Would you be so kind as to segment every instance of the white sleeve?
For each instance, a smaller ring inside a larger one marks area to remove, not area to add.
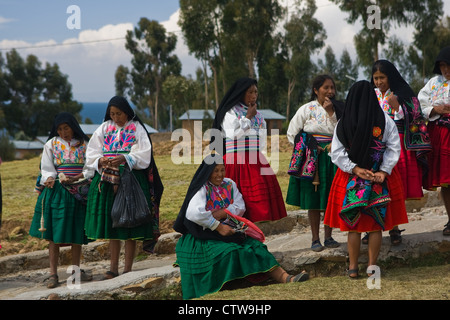
[[[225,133],[225,137],[232,139],[238,139],[242,138],[251,127],[251,120],[243,116],[239,119],[236,115],[232,108],[225,115],[222,125],[223,132]]]
[[[93,134],[90,139],[87,147],[86,154],[86,160],[85,164],[86,172],[85,178],[90,178],[94,175],[95,171],[101,173],[98,168],[98,163],[99,159],[103,157],[103,147],[104,127],[104,123],[98,127]]]
[[[42,175],[40,182],[42,185],[46,182],[48,178],[52,177],[52,178],[56,179],[57,173],[53,160],[53,156],[52,143],[54,138],[50,140],[44,145],[42,156],[41,159],[41,177]]]
[[[220,223],[220,222],[213,217],[211,211],[207,211],[205,208],[206,200],[206,192],[205,187],[202,187],[192,198],[190,201],[186,211],[186,219],[187,219],[201,226],[205,229],[208,228],[214,231]]]
[[[306,107],[302,106],[297,110],[297,111],[294,116],[291,120],[287,131],[287,135],[288,141],[292,144],[294,144],[295,136],[303,129],[306,119],[304,112],[305,114]]]
[[[234,181],[228,178],[224,178],[230,180],[232,184],[233,192],[233,203],[228,206],[227,209],[229,211],[233,214],[239,216],[243,216],[243,213],[244,215],[246,209],[245,204],[243,197]]]
[[[348,154],[344,146],[338,138],[336,133],[337,125],[336,127],[333,136],[331,146],[331,151],[330,153],[331,161],[343,171],[348,173],[352,173],[353,168],[357,165],[349,159]]]
[[[435,81],[435,78],[431,78],[427,83],[419,92],[418,96],[417,96],[421,106],[424,117],[430,121],[434,121],[438,119],[441,115],[437,114],[430,118],[430,114],[433,109],[433,107],[431,103],[431,100],[432,86]]]
[[[136,123],[136,143],[132,146],[129,154],[125,155],[126,160],[130,168],[135,169],[140,169],[138,170],[146,169],[150,165],[151,159],[151,147],[150,140],[145,129],[139,124],[141,123]]]
[[[397,163],[399,159],[401,150],[400,138],[399,137],[398,130],[395,123],[389,116],[385,114],[386,124],[383,137],[383,141],[386,142],[386,149],[383,155],[383,160],[380,166],[380,171],[384,171],[390,175],[394,167]]]

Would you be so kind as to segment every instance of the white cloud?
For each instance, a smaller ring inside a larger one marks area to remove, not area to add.
[[[14,21],[14,19],[7,18],[0,16],[0,24],[4,24]]]

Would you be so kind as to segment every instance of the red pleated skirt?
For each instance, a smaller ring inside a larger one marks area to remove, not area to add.
[[[428,132],[431,140],[432,150],[428,155],[428,173],[424,180],[424,188],[431,190],[441,186],[447,187],[450,183],[450,129],[443,126],[436,125],[434,121],[428,123]]]
[[[261,152],[255,151],[251,152],[244,152],[228,153],[223,156],[226,172],[226,176],[234,181],[243,196],[245,202],[246,210],[244,216],[252,222],[263,221],[271,221],[278,220],[287,216],[284,200],[277,178],[266,158]]]
[[[381,226],[374,221],[376,220],[365,214],[361,214],[361,217],[355,229],[349,229],[348,225],[340,218],[339,214],[345,197],[349,174],[338,169],[334,178],[331,188],[329,196],[328,204],[324,219],[324,224],[334,228],[338,228],[342,231],[368,232],[382,230]],[[387,177],[387,181],[389,193],[391,200],[387,207],[385,219],[385,231],[390,230],[395,226],[407,223],[408,221],[405,204],[403,188],[400,175],[397,168],[395,166],[390,176]]]
[[[404,143],[401,143],[401,152],[399,160],[396,166],[398,168],[402,181],[405,199],[419,199],[423,197],[422,182],[422,173],[423,171],[421,165],[417,162],[416,153],[415,151],[406,150]],[[404,134],[400,132],[400,141],[404,142]]]

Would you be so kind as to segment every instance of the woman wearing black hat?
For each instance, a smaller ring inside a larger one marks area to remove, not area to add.
[[[120,240],[125,240],[125,260],[124,273],[131,271],[136,247],[136,239],[155,244],[160,234],[159,226],[158,208],[163,189],[153,157],[151,140],[143,124],[133,110],[126,99],[122,97],[116,96],[109,101],[104,121],[91,137],[87,150],[86,166],[95,172],[88,196],[85,228],[87,237],[91,239],[110,239],[111,265],[110,270],[105,274],[105,278],[112,278],[118,275],[118,264],[120,249]],[[132,228],[120,227],[113,227],[111,213],[115,196],[120,180],[120,175],[123,171],[125,165],[132,169],[132,173],[137,180],[144,193],[152,214],[152,218],[150,222]]]
[[[262,152],[266,135],[266,122],[257,108],[258,89],[256,80],[249,78],[241,78],[235,82],[225,95],[220,104],[213,123],[213,128],[221,131],[223,138],[224,150],[218,152],[223,155],[226,171],[226,177],[230,178],[235,181],[244,198],[247,208],[246,217],[253,222],[262,221],[271,221],[281,219],[287,215],[284,201],[278,181],[276,176]]]
[[[418,94],[418,98],[422,106],[424,115],[428,118],[428,131],[430,136],[432,147],[432,152],[428,155],[429,167],[429,172],[424,182],[424,188],[431,190],[436,190],[437,186],[441,188],[441,194],[449,219],[443,231],[443,235],[450,235],[450,169],[448,165],[450,162],[450,92],[449,88],[450,82],[450,46],[442,49],[436,59],[433,71],[437,76],[431,78]]]
[[[79,193],[72,193],[64,186],[71,186],[76,182],[89,174],[84,166],[86,147],[89,138],[84,134],[77,121],[70,113],[62,112],[56,116],[48,139],[44,147],[41,159],[40,169],[39,190],[40,194],[37,201],[34,214],[29,233],[32,236],[49,240],[50,277],[46,287],[53,288],[58,285],[58,279],[57,268],[59,256],[59,247],[63,245],[72,244],[72,265],[80,266],[81,245],[88,242],[84,232],[84,225],[86,210],[85,198]],[[82,272],[80,280],[90,280],[93,278]],[[85,190],[84,197],[89,187],[87,182],[80,191]]]

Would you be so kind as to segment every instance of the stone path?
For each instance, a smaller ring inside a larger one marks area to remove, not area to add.
[[[0,300],[85,299],[119,299],[123,297],[132,298],[139,294],[144,294],[147,299],[156,299],[161,291],[179,288],[180,277],[178,268],[173,267],[176,257],[173,249],[180,234],[173,233],[163,235],[156,249],[156,254],[147,256],[134,264],[133,271],[109,280],[102,280],[103,274],[108,269],[109,263],[107,256],[107,243],[97,242],[83,246],[82,268],[93,275],[93,282],[82,282],[77,288],[76,284],[67,284],[67,279],[71,274],[67,272],[68,264],[64,261],[70,261],[69,248],[62,248],[61,253],[61,265],[58,271],[61,285],[54,289],[47,289],[45,280],[48,276],[48,251],[44,250],[27,254],[8,256],[0,258]],[[333,230],[333,238],[341,244],[338,248],[324,250],[320,252],[314,252],[309,249],[311,244],[311,234],[305,216],[305,211],[289,212],[288,217],[276,222],[258,223],[266,235],[266,244],[268,248],[287,271],[296,272],[302,269],[308,270],[312,277],[319,276],[342,275],[347,265],[347,233]],[[450,237],[444,237],[441,232],[448,219],[445,210],[437,199],[427,199],[426,203],[421,203],[419,208],[408,207],[410,222],[399,227],[407,230],[402,233],[403,243],[399,246],[391,246],[388,233],[384,232],[379,261],[405,261],[409,259],[420,259],[425,256],[436,253],[446,254],[447,260],[450,252]],[[365,263],[367,247],[362,244],[360,262]]]

